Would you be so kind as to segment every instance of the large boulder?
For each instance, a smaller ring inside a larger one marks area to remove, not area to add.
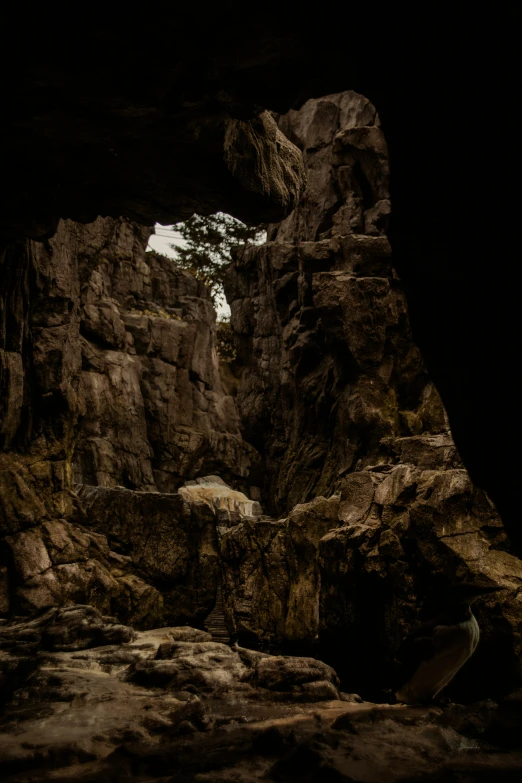
[[[187,504],[180,495],[140,492],[118,488],[96,487],[84,485],[77,488],[82,507],[82,520],[90,530],[107,535],[112,547],[129,558],[133,573],[144,580],[162,595],[164,610],[163,624],[201,623],[214,606],[217,587],[219,566],[215,515],[205,503]],[[147,627],[154,627],[150,622]]]

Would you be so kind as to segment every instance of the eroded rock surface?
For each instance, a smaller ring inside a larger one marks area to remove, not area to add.
[[[225,575],[224,600],[243,643],[289,650],[295,644],[334,663],[347,687],[379,699],[392,680],[393,651],[412,626],[438,611],[436,594],[457,579],[505,586],[505,592],[476,605],[483,636],[478,652],[454,685],[454,693],[466,695],[503,692],[520,685],[521,606],[518,593],[522,571],[503,532],[501,520],[487,496],[472,485],[453,443],[444,407],[428,376],[411,333],[403,288],[393,269],[385,231],[389,213],[387,149],[377,113],[370,102],[353,92],[313,100],[279,119],[280,127],[303,151],[308,178],[306,190],[296,210],[281,223],[269,228],[267,244],[238,252],[228,274],[227,285],[239,354],[245,366],[237,398],[246,437],[261,451],[266,466],[265,493],[272,511],[285,518],[246,520],[222,536],[221,547]],[[494,666],[495,650],[502,653],[503,666]],[[479,671],[490,673],[483,689]]]
[[[232,311],[232,325],[244,368],[238,394],[238,404],[246,439],[262,453],[266,465],[265,494],[274,512],[283,513],[317,495],[329,494],[343,474],[383,460],[383,438],[443,432],[449,427],[441,401],[429,380],[411,334],[404,293],[392,266],[390,248],[385,234],[388,212],[388,161],[385,140],[374,106],[362,96],[349,92],[309,101],[300,111],[280,117],[280,125],[303,151],[308,178],[306,190],[296,210],[282,223],[269,227],[269,243],[239,251],[228,273],[225,287]]]
[[[190,275],[175,269],[170,261],[145,251],[150,231],[129,221],[106,218],[86,226],[63,220],[49,243],[18,242],[5,249],[0,260],[5,283],[0,301],[0,410],[1,414],[0,615],[26,614],[72,603],[88,603],[140,628],[166,623],[169,609],[154,582],[162,582],[152,567],[139,573],[121,546],[117,552],[107,540],[110,529],[98,534],[80,511],[72,487],[73,478],[86,483],[172,492],[187,479],[216,471],[247,492],[259,461],[256,451],[242,440],[235,402],[223,386],[216,349],[215,316],[207,290]],[[202,608],[186,607],[191,619],[207,614],[211,606]],[[180,576],[174,567],[169,584]]]
[[[107,537],[112,548],[119,552],[133,578],[142,578],[161,599],[162,622],[177,624],[202,622],[214,606],[218,581],[219,565],[215,514],[205,502],[186,503],[181,495],[134,491],[118,488],[83,486],[78,488],[83,523],[92,531]],[[142,618],[146,628],[158,625],[157,617]]]
[[[79,483],[173,492],[186,480],[214,472],[246,489],[259,461],[256,451],[242,440],[235,401],[227,392],[221,377],[216,344],[215,314],[208,291],[203,284],[162,256],[145,252],[150,231],[125,220],[100,219],[86,227],[68,224],[72,247],[79,261],[81,282],[82,388],[85,398],[85,411],[74,457],[75,478]]]

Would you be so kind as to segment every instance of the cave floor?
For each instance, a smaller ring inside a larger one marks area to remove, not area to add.
[[[521,780],[522,750],[517,750],[521,699],[512,699],[508,711],[491,701],[469,706],[423,707],[372,704],[337,690],[335,672],[325,665],[312,659],[265,655],[209,641],[207,633],[185,627],[142,632],[116,643],[82,648],[69,627],[53,646],[77,648],[66,650],[27,649],[28,625],[19,632],[17,645],[7,633],[0,655],[5,686],[10,685],[0,723],[0,766],[4,783],[35,783],[39,781],[70,781],[124,783],[128,781],[162,781],[174,783],[250,783],[257,780],[314,783],[447,780],[451,781]]]

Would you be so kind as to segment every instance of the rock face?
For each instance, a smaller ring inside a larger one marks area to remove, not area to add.
[[[266,468],[265,498],[286,518],[246,520],[221,535],[225,609],[242,644],[312,653],[334,665],[347,689],[361,691],[367,698],[382,699],[393,678],[393,653],[406,633],[438,611],[437,595],[459,580],[502,585],[506,591],[476,604],[483,639],[476,654],[451,687],[462,698],[505,692],[521,684],[522,615],[517,586],[522,575],[521,561],[512,555],[498,514],[486,495],[471,484],[453,443],[442,402],[427,376],[411,334],[404,294],[393,269],[384,230],[389,212],[387,152],[376,111],[367,100],[351,92],[310,101],[300,110],[279,118],[285,133],[303,150],[309,183],[299,207],[283,223],[269,228],[269,243],[238,253],[228,275],[227,293],[232,302],[232,324],[245,367],[237,399],[247,437],[263,455]],[[479,672],[489,671],[483,691]],[[502,666],[494,662],[501,649]]]
[[[251,21],[236,0],[225,15],[218,6],[201,16],[198,6],[166,7],[161,16],[122,15],[103,6],[101,17],[94,11],[80,28],[73,19],[55,19],[43,9],[28,15],[23,5],[10,4],[2,18],[8,34],[0,70],[7,111],[0,133],[3,177],[0,233],[6,237],[51,236],[60,217],[93,220],[99,213],[151,222],[181,219],[196,209],[206,212],[219,208],[253,220],[280,220],[296,189],[293,161],[262,109],[285,112],[309,98],[351,88],[368,97],[379,110],[392,158],[394,215],[389,234],[398,271],[404,282],[415,338],[450,417],[456,442],[474,482],[489,491],[522,555],[517,484],[521,427],[516,396],[506,402],[506,388],[514,386],[510,371],[518,346],[518,267],[513,262],[519,242],[517,221],[505,215],[519,214],[521,166],[505,133],[518,137],[522,113],[518,104],[518,10],[474,14],[472,35],[467,10],[443,9],[427,28],[411,36],[407,7],[399,12],[391,5],[377,13],[370,4],[342,6],[333,25],[328,14],[301,15],[279,4]],[[482,166],[485,145],[494,152],[494,164]],[[477,129],[489,110],[487,131]],[[184,30],[172,46],[172,30]],[[484,40],[493,53],[483,58]]]
[[[61,217],[89,224],[100,215],[123,216],[147,225],[159,220],[164,225],[188,218],[196,211],[206,215],[221,210],[247,221],[279,220],[296,204],[304,179],[300,153],[283,135],[256,96],[233,95],[215,83],[215,76],[204,76],[205,67],[199,55],[191,65],[184,57],[174,66],[170,38],[159,44],[157,22],[152,23],[151,35],[157,39],[152,52],[145,54],[147,22],[122,29],[121,18],[113,28],[107,11],[103,30],[87,21],[80,34],[84,46],[103,52],[87,79],[75,46],[68,56],[69,69],[63,71],[54,58],[54,34],[48,30],[46,47],[39,44],[44,22],[27,31],[29,47],[41,49],[36,61],[40,76],[35,79],[32,66],[22,69],[17,89],[9,90],[17,120],[5,132],[4,141],[6,181],[0,199],[2,218],[0,225],[1,236],[41,239],[52,236]],[[25,191],[15,184],[20,165],[27,174]],[[26,112],[29,105],[39,106],[38,115]],[[109,75],[112,66],[126,73]],[[73,29],[60,40],[72,40]],[[171,22],[184,26],[179,16]],[[35,180],[29,172],[41,172]],[[185,53],[191,58],[192,44]],[[15,31],[21,20],[12,22]],[[186,33],[197,20],[186,26]]]
[[[5,284],[0,300],[0,404],[1,408],[0,615],[24,614],[74,602],[91,603],[106,614],[115,614],[139,627],[162,623],[168,614],[160,592],[128,565],[129,559],[108,545],[107,535],[86,527],[81,513],[72,524],[76,501],[73,491],[73,472],[80,482],[172,491],[187,478],[218,470],[238,486],[248,487],[258,456],[241,438],[234,400],[223,388],[216,351],[215,316],[206,290],[190,275],[176,272],[168,261],[144,251],[150,231],[124,220],[101,219],[88,227],[64,221],[49,243],[19,242],[4,249],[1,260]]]
[[[288,512],[294,505],[331,492],[344,474],[384,459],[386,438],[447,431],[448,425],[443,407],[427,376],[410,331],[404,293],[392,267],[389,244],[384,234],[389,211],[387,150],[375,109],[366,99],[352,92],[310,101],[298,112],[291,112],[279,120],[284,131],[303,151],[309,183],[299,206],[283,223],[269,227],[269,243],[238,251],[225,285],[232,312],[232,323],[244,369],[237,397],[245,436],[264,455],[266,470],[265,496],[276,513]]]
[[[480,644],[475,654],[447,689],[457,699],[477,698],[507,692],[521,683],[522,615],[518,587],[522,574],[522,562],[512,554],[498,514],[485,494],[472,486],[465,469],[445,469],[432,463],[427,470],[403,463],[396,466],[352,474],[345,480],[340,497],[340,517],[344,524],[326,535],[318,545],[321,589],[320,612],[320,641],[332,654],[326,658],[337,666],[347,688],[365,672],[366,693],[376,696],[393,682],[393,655],[403,637],[415,626],[436,616],[442,594],[449,594],[457,581],[503,587],[494,597],[483,598],[472,606],[481,630]]]
[[[100,219],[87,227],[69,226],[80,265],[81,288],[82,386],[85,398],[85,411],[74,457],[75,480],[79,483],[173,492],[186,480],[209,473],[216,473],[246,489],[259,461],[258,454],[241,439],[237,409],[233,398],[226,392],[221,377],[216,345],[215,313],[207,289],[190,274],[176,268],[168,258],[145,252],[150,231],[124,220]]]
[[[85,486],[80,486],[78,491],[82,512],[81,521],[92,531],[107,537],[111,548],[121,554],[131,579],[138,577],[146,581],[161,603],[160,616],[143,618],[141,626],[149,628],[164,624],[202,623],[215,604],[219,569],[215,515],[206,503],[186,503],[180,494],[165,494]]]

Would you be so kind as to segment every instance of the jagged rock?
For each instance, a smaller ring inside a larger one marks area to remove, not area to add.
[[[192,275],[178,268],[168,259],[146,250],[150,231],[125,220],[100,219],[85,228],[69,224],[69,235],[74,236],[82,283],[82,389],[87,403],[74,458],[75,479],[79,483],[173,492],[186,480],[206,472],[216,472],[243,488],[248,489],[250,473],[255,474],[259,458],[254,449],[242,440],[235,402],[225,389],[217,356],[215,315],[208,290]]]
[[[478,600],[475,610],[482,634],[478,651],[452,684],[450,692],[460,698],[480,698],[502,694],[520,685],[519,657],[522,649],[522,613],[517,589],[522,577],[521,561],[511,554],[499,515],[485,494],[473,486],[465,470],[446,466],[452,462],[454,450],[449,434],[400,439],[394,450],[415,457],[426,454],[419,462],[439,467],[422,468],[414,464],[385,464],[350,474],[340,484],[340,494],[297,506],[287,519],[247,519],[222,533],[220,543],[225,614],[229,629],[238,636],[240,643],[270,651],[308,651],[335,666],[346,689],[361,692],[366,698],[383,699],[393,680],[393,655],[404,636],[416,625],[439,612],[440,599],[457,580],[504,587],[501,593]],[[405,441],[415,441],[412,451],[405,447]],[[479,676],[484,669],[489,672],[487,680]],[[502,666],[494,664],[501,655]]]
[[[89,529],[108,536],[112,547],[130,559],[130,569],[161,593],[164,607],[163,623],[202,622],[214,605],[218,578],[218,553],[215,515],[209,506],[203,503],[187,504],[181,495],[141,492],[118,488],[83,486],[77,487],[84,514],[83,522]]]
[[[231,322],[243,368],[237,399],[246,438],[264,455],[266,471],[264,491],[274,514],[288,513],[292,507],[317,495],[330,495],[344,475],[362,467],[398,460],[387,448],[388,441],[449,430],[443,407],[426,373],[411,334],[404,295],[391,264],[390,248],[384,232],[389,206],[387,198],[388,165],[386,147],[375,108],[363,96],[348,92],[308,101],[299,111],[292,111],[278,120],[282,129],[303,151],[308,177],[307,188],[297,208],[281,223],[268,228],[269,243],[237,251],[224,283],[232,313]]]
[[[474,487],[464,469],[421,469],[410,464],[394,466],[387,471],[355,473],[346,479],[345,496],[356,501],[362,496],[353,490],[366,489],[362,502],[355,502],[344,514],[345,525],[329,532],[319,543],[321,598],[320,607],[321,645],[330,650],[333,657],[327,657],[345,679],[345,686],[360,689],[364,672],[366,695],[378,696],[391,680],[393,651],[412,627],[438,613],[438,592],[448,592],[455,580],[503,586],[502,592],[476,602],[474,610],[481,629],[481,640],[477,651],[450,686],[450,692],[461,698],[480,698],[505,692],[520,682],[519,658],[522,644],[522,617],[517,586],[522,578],[521,561],[512,555],[497,512],[485,494]],[[436,450],[446,452],[450,445],[447,441]],[[494,664],[500,655],[503,665]],[[488,671],[487,681],[479,674]]]
[[[220,544],[225,612],[233,631],[243,643],[253,645],[288,642],[299,643],[312,643],[319,630],[319,573],[317,559],[317,551],[320,539],[334,526],[338,524],[339,497],[329,499],[317,498],[309,504],[296,506],[287,519],[277,521],[265,518],[246,520],[222,534]]]
[[[77,478],[96,484],[173,490],[204,467],[247,488],[259,460],[256,451],[242,440],[234,399],[224,390],[216,354],[215,317],[207,289],[192,276],[175,268],[169,260],[144,252],[151,231],[125,220],[104,218],[85,226],[62,220],[54,237],[47,243],[20,242],[3,252],[1,263],[6,283],[1,300],[0,410],[2,417],[1,448],[10,450],[0,455],[0,611],[3,616],[39,611],[76,602],[89,604],[142,628],[172,621],[159,590],[129,566],[129,558],[108,545],[107,537],[85,529],[85,516],[70,524],[76,497],[71,491],[71,455]],[[205,617],[210,605],[189,614],[189,618]]]

